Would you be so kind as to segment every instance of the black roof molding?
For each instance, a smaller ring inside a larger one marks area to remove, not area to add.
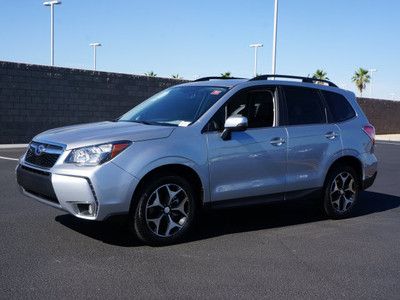
[[[199,78],[193,81],[194,82],[206,81],[213,80],[221,80],[238,79],[244,79],[246,78],[230,77],[211,76],[209,77],[205,77]]]
[[[307,77],[297,76],[289,75],[271,74],[267,74],[265,75],[259,75],[249,80],[251,81],[264,80],[268,80],[276,78],[280,78],[295,79],[301,80],[302,82],[311,83],[315,83],[313,84],[320,82],[326,83],[329,86],[334,87],[338,87],[337,85],[332,82],[328,80],[325,80]]]

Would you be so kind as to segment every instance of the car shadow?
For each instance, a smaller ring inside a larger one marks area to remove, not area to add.
[[[279,203],[262,206],[219,210],[212,210],[203,212],[200,222],[196,226],[190,236],[185,242],[207,239],[224,235],[242,232],[271,229],[273,228],[289,226],[320,221],[327,219],[322,213],[319,205],[316,205],[315,201],[306,201],[292,201],[285,203]],[[134,237],[129,231],[126,218],[113,218],[103,222],[96,222],[79,219],[71,215],[62,215],[55,218],[57,222],[79,233],[108,244],[125,247],[129,247],[142,246],[143,244]],[[360,196],[360,202],[352,217],[358,217],[390,210],[400,206],[400,197],[381,193],[365,191]]]

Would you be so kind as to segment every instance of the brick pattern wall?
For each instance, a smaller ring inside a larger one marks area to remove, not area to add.
[[[7,143],[27,143],[35,135],[47,129],[73,124],[115,119],[119,116],[150,96],[161,90],[184,81],[180,80],[84,70],[5,62],[0,62],[0,144]],[[379,133],[400,133],[400,102],[374,99],[359,99],[359,103]]]
[[[361,107],[368,118],[371,124],[375,126],[377,134],[400,134],[400,101],[393,101],[376,99],[362,98],[358,98],[358,102]]]
[[[35,135],[47,129],[73,124],[115,119],[145,99],[159,91],[176,84],[184,82],[180,80],[94,71],[5,62],[0,62],[0,143],[26,143]]]

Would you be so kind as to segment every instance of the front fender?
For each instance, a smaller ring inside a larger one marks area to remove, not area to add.
[[[158,168],[163,167],[170,165],[182,165],[190,168],[197,174],[200,179],[203,189],[203,199],[204,203],[210,202],[209,191],[209,183],[208,185],[209,179],[208,168],[207,164],[201,165],[196,164],[195,162],[189,159],[184,157],[174,156],[168,156],[161,158],[157,159],[149,163],[139,170],[135,175],[139,180],[143,179],[149,173]]]

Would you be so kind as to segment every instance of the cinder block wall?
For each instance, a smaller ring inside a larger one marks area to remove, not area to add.
[[[155,93],[170,86],[184,82],[180,80],[113,73],[25,64],[0,61],[0,144],[7,143],[27,143],[35,135],[47,129],[73,124],[115,119],[122,114]],[[372,99],[359,99],[360,104],[372,123],[377,129],[377,133],[400,133],[400,102]]]
[[[361,98],[357,98],[358,102],[361,107],[369,119],[370,123],[374,125],[378,134],[400,134],[400,101],[393,101],[377,99]]]
[[[35,135],[47,129],[72,124],[114,119],[155,93],[168,87],[183,82],[180,80],[123,74],[64,68],[6,62],[0,62],[0,143],[26,143]]]

